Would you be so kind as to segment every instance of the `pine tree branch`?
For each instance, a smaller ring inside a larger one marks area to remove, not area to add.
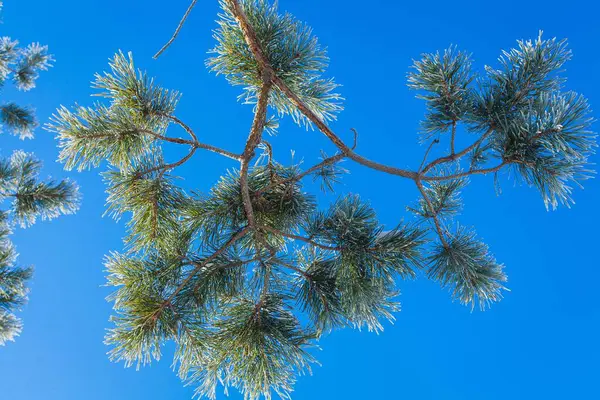
[[[483,175],[497,172],[505,166],[517,161],[504,160],[502,163],[494,167],[487,168],[483,169],[479,169],[471,170],[466,172],[448,175],[443,176],[439,176],[423,177],[422,180],[425,181],[440,181],[451,180],[479,174]]]
[[[262,87],[258,97],[254,120],[253,124],[242,155],[240,174],[240,185],[243,203],[248,223],[251,227],[255,228],[255,222],[250,193],[248,186],[248,176],[249,164],[255,153],[256,148],[261,141],[262,135],[266,121],[269,91],[271,90],[272,84],[267,73],[265,74]]]
[[[310,274],[303,270],[291,264],[284,262],[281,260],[277,260],[276,264],[284,267],[294,271],[298,273],[308,280],[311,280],[312,276]]]
[[[192,0],[191,4],[190,5],[186,11],[183,17],[180,21],[173,35],[169,41],[152,57],[156,59],[174,42],[183,26],[186,20],[191,12],[193,8],[196,4],[198,0]]]
[[[416,179],[418,174],[415,172],[389,166],[375,162],[357,154],[348,146],[290,89],[281,78],[278,77],[261,49],[255,33],[240,5],[238,0],[225,0],[230,7],[231,11],[243,32],[245,39],[251,51],[256,59],[263,74],[266,72],[270,73],[273,84],[279,88],[290,100],[316,127],[340,149],[340,151],[356,162],[376,170],[412,179]]]
[[[238,0],[225,0],[242,31],[246,42],[259,65],[263,77],[268,76],[273,84],[286,95],[297,108],[304,115],[347,157],[360,164],[378,171],[414,180],[415,182],[419,179],[423,181],[453,179],[449,177],[429,177],[423,175],[436,165],[457,159],[467,154],[475,148],[493,132],[493,128],[489,129],[479,140],[459,153],[437,159],[425,167],[422,173],[403,169],[379,163],[366,158],[356,153],[347,145],[294,93],[276,73],[261,48],[255,33],[240,5]],[[247,171],[248,165],[242,161],[242,165]],[[472,173],[487,173],[482,171],[475,171]]]
[[[289,178],[274,182],[270,184],[266,187],[254,193],[254,196],[259,196],[264,193],[267,192],[277,185],[284,185],[290,183],[297,182],[305,178],[305,177],[322,168],[340,161],[347,157],[344,153],[339,153],[339,154],[325,159],[319,163],[308,169],[298,175]]]
[[[190,159],[191,159],[197,150],[197,147],[192,147],[189,153],[181,159],[179,161],[168,164],[163,165],[154,167],[141,171],[136,174],[137,177],[141,177],[148,174],[158,171],[160,171],[161,177],[166,171],[174,169],[182,165]]]
[[[457,121],[455,120],[453,120],[452,124],[452,128],[450,146],[450,154],[452,157],[455,153],[455,141],[456,133]]]
[[[258,256],[247,260],[243,260],[230,263],[223,265],[219,265],[212,268],[209,274],[225,269],[239,267],[258,261],[262,258]],[[190,260],[191,265],[199,266],[200,268],[204,268],[205,263],[200,263]],[[194,287],[193,291],[196,294],[202,282],[198,282]]]
[[[430,170],[437,165],[444,163],[451,162],[457,160],[461,158],[476,148],[493,133],[494,129],[493,127],[490,127],[478,140],[469,146],[458,153],[453,153],[447,156],[438,158],[430,163],[423,169],[422,174],[426,174]],[[422,180],[430,180],[425,178]]]
[[[186,124],[180,119],[173,115],[161,115],[164,117],[169,119],[184,129],[192,138],[195,147],[213,152],[219,154],[237,161],[242,160],[240,155],[209,144],[203,143],[198,140],[197,136],[193,130]]]
[[[433,219],[436,230],[441,241],[444,247],[448,248],[449,246],[442,229],[437,213],[422,184],[420,180],[416,180],[415,182],[419,190],[427,205],[431,214],[431,218]]]
[[[326,250],[335,251],[340,251],[343,249],[339,247],[333,247],[321,244],[309,238],[293,234],[283,232],[274,228],[265,225],[260,228],[275,234],[280,235],[284,237],[304,242],[316,247]]]
[[[261,48],[255,32],[253,28],[249,23],[247,18],[238,0],[225,0],[229,7],[234,17],[237,21],[243,33],[245,40],[259,65],[260,71],[264,76],[264,72],[270,72],[271,77],[274,77],[274,71],[268,59],[264,54]]]
[[[162,304],[154,314],[154,315],[158,316],[166,307],[170,307],[175,297],[180,293],[202,268],[206,267],[207,264],[211,262],[226,251],[231,246],[247,234],[250,229],[249,225],[244,227],[233,235],[230,238],[225,244],[200,263],[196,264],[196,267],[187,277]]]

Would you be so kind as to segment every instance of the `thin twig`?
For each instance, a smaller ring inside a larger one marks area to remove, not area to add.
[[[438,158],[430,163],[423,169],[422,174],[425,174],[435,166],[444,163],[450,162],[459,159],[467,154],[473,150],[492,134],[494,130],[491,126],[478,140],[471,145],[464,149],[458,153],[454,153],[448,156]]]
[[[421,180],[426,181],[442,181],[455,179],[469,176],[479,174],[485,175],[486,174],[497,172],[505,166],[510,164],[512,162],[505,159],[502,163],[494,167],[489,168],[472,170],[461,173],[454,174],[442,176],[434,176],[422,177]]]
[[[450,155],[454,155],[455,153],[455,141],[456,133],[457,121],[453,119],[451,136],[450,147]]]
[[[156,59],[174,42],[183,26],[186,20],[191,12],[193,8],[196,4],[198,0],[192,0],[191,4],[190,5],[185,13],[183,17],[180,21],[173,35],[169,41],[152,57]]]
[[[240,267],[251,263],[260,260],[260,257],[255,257],[250,259],[233,262],[227,264],[221,265],[216,266],[209,271],[209,275],[210,274],[214,273],[220,270],[238,267]],[[196,295],[200,285],[204,282],[198,282],[194,287],[193,291]],[[194,265],[198,266],[203,267],[200,263],[193,261],[189,261]]]
[[[184,129],[192,138],[192,142],[195,147],[213,152],[235,160],[240,162],[241,158],[240,155],[209,144],[203,143],[198,140],[197,136],[193,130],[179,118],[173,115],[164,114],[162,116],[172,121]]]
[[[182,165],[190,159],[195,153],[197,149],[196,147],[192,147],[189,153],[181,159],[179,161],[168,164],[163,165],[154,167],[137,173],[137,177],[141,177],[150,173],[158,171],[161,171],[161,177],[166,171],[174,169]]]
[[[274,264],[287,268],[294,271],[298,273],[309,280],[313,277],[310,274],[303,270],[293,265],[278,259],[279,260],[274,260]]]
[[[293,234],[283,232],[274,228],[265,225],[260,227],[265,230],[274,234],[281,235],[281,236],[300,241],[302,241],[311,245],[325,250],[336,251],[341,251],[343,248],[323,245],[309,238]]]
[[[429,154],[432,148],[435,144],[439,143],[439,139],[436,138],[436,139],[432,141],[425,153],[423,160],[419,168],[419,172],[421,172]]]
[[[167,114],[159,114],[163,117],[169,119],[182,127],[192,138],[193,142],[198,142],[198,139],[196,135],[190,127],[177,117],[173,115]]]

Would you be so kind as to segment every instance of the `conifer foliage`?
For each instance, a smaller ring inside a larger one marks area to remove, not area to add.
[[[564,41],[541,38],[518,42],[517,48],[503,53],[497,69],[489,67],[477,79],[469,55],[452,47],[442,53],[423,55],[408,75],[408,83],[428,105],[421,136],[428,149],[420,167],[409,171],[361,157],[357,138],[348,146],[327,124],[342,108],[335,81],[324,76],[329,59],[310,29],[266,0],[223,0],[208,68],[242,89],[241,100],[254,105],[254,119],[241,154],[207,144],[175,114],[180,94],[163,88],[135,67],[131,54],[116,54],[107,73],[97,75],[94,86],[106,100],[90,107],[60,108],[49,127],[59,136],[62,160],[68,168],[86,169],[107,162],[108,210],[115,216],[130,215],[125,252],[108,255],[106,262],[115,310],[114,325],[105,339],[112,348],[111,359],[141,366],[161,357],[161,346],[170,340],[176,344],[175,364],[182,379],[197,386],[197,395],[215,398],[217,385],[239,389],[247,399],[270,398],[273,393],[288,399],[297,375],[308,372],[314,360],[310,348],[321,335],[343,326],[376,331],[399,310],[397,281],[423,275],[439,282],[459,303],[483,308],[501,299],[506,279],[505,271],[471,229],[454,221],[462,206],[460,194],[472,175],[496,174],[510,169],[514,177],[538,189],[548,208],[571,202],[571,188],[590,176],[588,159],[596,145],[585,98],[561,89],[560,69],[571,56]],[[303,183],[308,178],[321,180],[323,190],[331,190],[344,175],[341,160],[349,160],[413,183],[421,199],[409,207],[417,222],[384,228],[371,205],[358,195],[342,195],[332,205],[318,205]],[[312,126],[329,138],[338,151],[307,169],[277,162],[262,132],[277,128],[273,116],[291,116],[300,126]],[[177,186],[177,168],[202,151],[210,151],[231,159],[232,167],[208,193],[188,193]],[[190,151],[181,160],[164,161],[162,153],[164,146],[182,146]],[[455,145],[458,125],[469,131],[474,143],[458,150]],[[443,140],[450,150],[438,159],[428,160],[431,149]]]
[[[49,180],[43,181],[38,178],[42,164],[34,155],[17,150],[9,157],[0,157],[0,206],[7,206],[0,210],[0,346],[13,339],[22,329],[21,320],[14,314],[27,300],[27,291],[26,283],[32,274],[32,268],[23,268],[16,265],[17,254],[9,236],[15,225],[26,227],[31,225],[39,219],[46,220],[52,219],[60,215],[73,213],[78,207],[78,190],[75,184],[69,180],[57,181]],[[10,81],[18,90],[27,91],[35,87],[35,82],[40,71],[47,70],[53,58],[48,54],[47,47],[34,43],[22,48],[17,41],[7,37],[0,37],[0,88]],[[21,139],[31,139],[37,124],[33,109],[11,102],[0,104],[0,127]]]

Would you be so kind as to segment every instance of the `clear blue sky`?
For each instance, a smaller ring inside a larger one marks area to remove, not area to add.
[[[394,325],[386,324],[384,334],[377,335],[348,330],[336,332],[321,341],[320,363],[311,377],[301,377],[293,399],[416,399],[599,399],[600,321],[598,239],[600,180],[587,181],[585,191],[575,191],[576,206],[547,213],[537,192],[502,177],[503,194],[496,197],[490,177],[476,177],[465,193],[466,208],[459,221],[474,226],[500,261],[506,264],[511,292],[488,312],[475,312],[451,302],[447,293],[426,279],[401,283],[403,309]],[[477,68],[495,63],[501,49],[512,47],[517,39],[535,37],[541,28],[547,36],[568,37],[575,57],[567,66],[568,88],[585,94],[600,111],[600,31],[598,6],[591,1],[433,1],[424,2],[333,0],[280,0],[281,6],[311,24],[332,57],[330,73],[341,83],[346,108],[333,128],[348,138],[351,126],[360,132],[359,152],[384,162],[415,167],[423,155],[415,136],[425,106],[406,88],[405,77],[412,58],[454,44],[473,53]],[[193,388],[184,388],[170,368],[170,346],[163,360],[138,372],[108,361],[103,338],[111,312],[103,267],[103,254],[120,249],[124,225],[103,217],[105,194],[98,170],[84,173],[64,172],[54,161],[57,157],[56,143],[50,134],[40,129],[35,140],[23,142],[2,134],[0,144],[3,156],[18,148],[34,151],[46,161],[45,173],[57,177],[68,176],[79,181],[85,199],[80,212],[15,234],[21,263],[36,265],[30,301],[22,314],[26,328],[17,341],[0,349],[0,398],[8,400],[120,400],[189,399]],[[214,45],[212,35],[218,0],[200,0],[177,42],[157,62],[150,58],[171,34],[189,1],[179,0],[166,2],[155,0],[38,1],[7,0],[1,32],[25,42],[38,41],[49,45],[56,59],[55,67],[41,77],[35,90],[25,94],[2,94],[36,106],[40,120],[45,122],[59,104],[91,104],[89,83],[95,72],[106,69],[108,59],[118,50],[133,51],[138,66],[148,70],[165,86],[184,92],[177,114],[195,128],[202,140],[240,151],[251,120],[251,108],[235,102],[239,91],[205,69],[206,51]],[[352,172],[338,190],[359,193],[370,200],[384,223],[391,226],[408,216],[403,208],[418,197],[413,184],[347,163]],[[279,136],[273,140],[279,160],[288,161],[291,148],[309,164],[317,159],[320,147],[333,151],[322,135],[297,128],[285,120]],[[211,155],[203,155],[182,170],[185,187],[210,188],[223,168],[234,166]]]

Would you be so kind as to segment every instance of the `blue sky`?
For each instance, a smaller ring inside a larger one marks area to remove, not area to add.
[[[476,177],[464,194],[466,206],[460,223],[474,226],[499,260],[506,264],[511,292],[488,312],[475,312],[450,301],[448,293],[426,279],[400,283],[402,308],[394,325],[386,324],[384,334],[377,335],[348,330],[336,332],[322,340],[318,357],[323,366],[314,368],[312,377],[300,377],[293,398],[297,400],[320,399],[527,399],[598,398],[600,311],[597,289],[600,271],[597,253],[600,181],[592,180],[575,193],[576,206],[547,213],[537,192],[501,176],[503,192],[497,197],[490,177]],[[416,132],[425,107],[406,86],[405,77],[412,59],[452,44],[473,53],[476,68],[495,63],[501,49],[513,47],[516,39],[535,37],[541,28],[548,37],[568,38],[575,57],[567,66],[568,88],[586,95],[594,107],[600,110],[600,66],[598,8],[592,1],[582,1],[428,2],[329,0],[280,0],[281,6],[311,24],[332,58],[330,73],[342,86],[346,109],[333,126],[344,137],[351,138],[350,127],[360,131],[359,153],[400,167],[419,166],[424,149],[418,146]],[[170,368],[169,346],[164,359],[138,372],[108,361],[103,338],[111,311],[103,264],[104,254],[121,248],[124,225],[103,217],[105,194],[98,170],[82,173],[66,172],[56,163],[57,145],[51,134],[40,129],[34,142],[1,135],[0,150],[4,156],[17,148],[34,151],[46,161],[45,173],[57,177],[68,176],[79,181],[84,198],[80,213],[15,233],[21,264],[36,266],[29,305],[22,311],[26,329],[17,341],[0,349],[0,398],[14,400],[117,400],[188,399],[194,390],[183,386]],[[239,91],[205,69],[206,51],[215,45],[211,35],[217,10],[217,0],[200,0],[177,42],[157,62],[150,58],[171,34],[189,1],[127,0],[80,1],[72,0],[38,1],[7,0],[0,31],[25,43],[37,41],[47,44],[57,60],[54,68],[43,74],[35,91],[23,94],[7,90],[1,96],[35,106],[43,123],[60,104],[91,104],[89,83],[94,73],[107,69],[107,60],[119,49],[133,52],[137,65],[156,77],[161,84],[184,93],[177,114],[195,129],[204,141],[240,151],[252,118],[251,108],[235,102]],[[403,218],[411,218],[403,208],[419,196],[411,183],[346,163],[351,172],[338,191],[357,193],[371,201],[382,222],[391,227]],[[318,159],[318,149],[334,150],[318,132],[304,131],[285,119],[279,136],[272,140],[278,160],[289,163],[291,149],[309,165]],[[207,190],[230,163],[204,153],[180,171],[185,186]],[[322,201],[331,201],[335,196],[321,196]]]

